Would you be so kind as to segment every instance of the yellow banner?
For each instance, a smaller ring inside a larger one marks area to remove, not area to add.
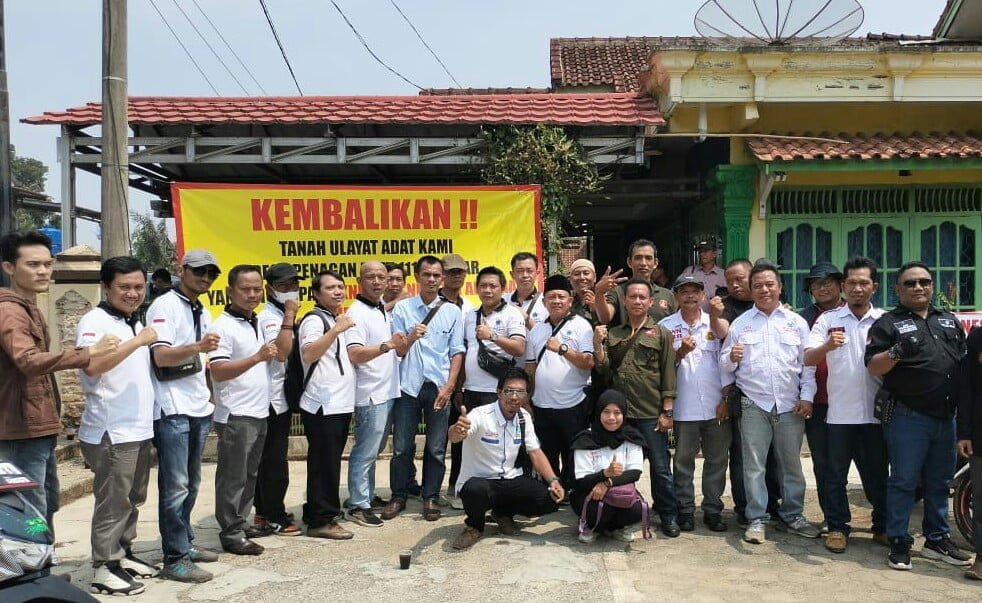
[[[456,253],[464,257],[470,268],[463,293],[478,305],[475,286],[476,271],[491,264],[509,274],[511,256],[520,251],[534,252],[541,259],[540,190],[538,186],[430,187],[350,187],[174,183],[172,191],[179,258],[187,249],[204,248],[216,255],[223,273],[201,300],[216,316],[226,303],[226,273],[236,264],[256,264],[264,269],[280,261],[294,264],[301,278],[301,297],[304,313],[314,305],[309,289],[311,278],[323,269],[337,270],[346,280],[348,305],[358,292],[356,280],[360,264],[369,260],[400,263],[406,271],[408,293],[416,294],[412,265],[420,256]],[[514,290],[514,282],[510,280],[505,290]]]

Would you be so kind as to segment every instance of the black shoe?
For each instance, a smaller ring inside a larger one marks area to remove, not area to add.
[[[383,500],[379,495],[375,495],[371,502],[371,507],[374,508],[380,508],[378,509],[384,508],[388,501]]]
[[[718,532],[723,532],[727,530],[727,525],[723,520],[721,514],[704,514],[704,523],[711,531]]]
[[[662,532],[667,536],[671,538],[676,538],[681,534],[681,530],[679,524],[674,520],[667,521],[667,522],[663,520],[661,527]]]
[[[964,567],[972,565],[971,556],[960,550],[951,540],[950,535],[946,534],[941,539],[934,541],[926,540],[921,552],[922,556],[931,559],[939,560],[952,565]]]
[[[362,509],[351,509],[347,511],[346,515],[348,519],[360,525],[368,527],[379,527],[383,525],[383,521],[370,509]]]
[[[745,512],[735,512],[736,517],[738,525],[742,527],[745,527],[749,525],[749,521],[746,516]]]
[[[265,548],[247,538],[243,538],[242,540],[222,546],[224,551],[238,555],[250,555],[254,556],[262,554]]]
[[[410,497],[416,498],[422,500],[422,489],[419,484],[413,483],[407,488],[407,492]]]
[[[265,521],[261,524],[247,526],[244,531],[246,539],[253,539],[265,537],[272,535],[276,532],[276,528],[268,522]]]
[[[691,532],[695,530],[694,523],[694,518],[692,514],[680,514],[677,523],[681,531],[686,532]]]
[[[897,570],[910,570],[912,567],[910,552],[910,545],[906,542],[899,539],[891,542],[891,551],[888,556],[888,566]]]

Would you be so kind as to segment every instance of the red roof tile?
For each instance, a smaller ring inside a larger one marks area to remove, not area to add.
[[[420,91],[420,95],[444,96],[465,95],[517,94],[546,94],[554,91],[550,88],[520,87],[489,87],[487,88],[427,88]]]
[[[591,126],[662,125],[664,120],[651,99],[630,93],[570,94],[459,95],[308,97],[129,97],[129,123],[147,125],[166,123],[189,124],[269,123],[284,124],[332,124],[355,123],[401,124],[542,124]],[[101,123],[101,103],[89,103],[83,106],[22,119],[23,123],[86,126]]]
[[[845,141],[841,143],[820,140],[777,138],[748,138],[748,146],[758,159],[769,162],[794,161],[823,161],[841,159],[887,160],[894,159],[967,158],[982,157],[982,137],[973,132],[956,132],[923,134],[915,132],[910,134],[835,134],[821,133],[816,138],[840,140]]]

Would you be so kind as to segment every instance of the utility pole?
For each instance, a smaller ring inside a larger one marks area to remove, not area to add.
[[[4,7],[3,0],[0,0],[0,234],[12,231],[14,226],[10,142],[9,105],[9,98],[6,69]]]
[[[128,155],[127,19],[127,0],[103,0],[103,56],[102,105],[102,166],[101,177],[102,255],[103,259],[130,254],[128,191],[129,176]]]

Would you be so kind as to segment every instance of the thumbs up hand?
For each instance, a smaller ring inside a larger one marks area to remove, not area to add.
[[[453,439],[456,441],[460,441],[466,438],[471,426],[471,422],[467,415],[467,410],[465,406],[461,404],[460,409],[460,416],[457,421],[451,429],[453,433],[451,434]]]
[[[604,476],[608,478],[618,477],[623,474],[623,466],[617,459],[616,452],[607,468],[603,472]]]

